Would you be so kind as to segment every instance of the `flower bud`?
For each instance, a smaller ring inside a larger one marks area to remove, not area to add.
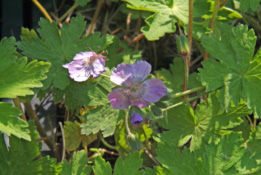
[[[138,151],[142,148],[142,145],[140,141],[135,135],[131,133],[131,135],[130,133],[127,137],[127,142],[130,146],[130,147],[133,149],[131,150]]]
[[[185,35],[179,35],[181,36],[177,36],[176,39],[178,51],[180,54],[180,55],[185,56],[187,56],[189,53],[189,46],[187,38]]]

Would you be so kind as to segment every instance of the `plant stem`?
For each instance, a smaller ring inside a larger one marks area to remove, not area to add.
[[[61,130],[62,136],[63,144],[62,157],[61,162],[63,162],[65,158],[65,137],[62,123],[60,121],[59,124]]]
[[[207,88],[205,86],[201,86],[201,87],[194,88],[189,90],[177,93],[172,96],[172,98],[176,98],[186,95],[199,91],[204,90]]]
[[[93,32],[94,24],[95,24],[100,11],[102,6],[104,2],[104,0],[98,0],[97,6],[95,12],[95,13],[92,19],[89,30],[87,34],[88,35],[92,33]]]
[[[70,13],[76,9],[79,5],[75,3],[75,4],[62,15],[62,17],[61,17],[56,21],[58,24],[64,20]]]
[[[166,108],[162,109],[162,112],[166,111],[173,108],[187,103],[188,102],[195,100],[203,96],[204,95],[200,95],[198,96],[194,96],[196,97],[189,98],[185,101],[180,102],[170,106]]]
[[[14,102],[15,107],[19,108],[22,113],[19,117],[24,120],[27,121],[27,120],[21,107],[20,102],[18,98],[14,98],[13,100],[13,104]]]
[[[212,30],[213,29],[216,18],[217,15],[220,8],[220,0],[215,0],[214,9],[213,8],[211,23],[210,21],[209,28]],[[208,56],[208,54],[204,48],[204,56],[203,60],[206,61]]]
[[[189,51],[187,56],[183,58],[184,62],[185,69],[184,70],[185,72],[184,73],[183,90],[184,91],[186,91],[188,84],[189,72],[190,66],[190,62],[192,51],[191,52],[192,46],[192,37],[193,21],[193,0],[189,0],[189,16],[188,33],[188,37]],[[182,99],[185,100],[185,95],[184,96],[183,94]],[[181,34],[181,29],[180,32]]]
[[[130,130],[128,122],[129,114],[130,107],[129,106],[126,112],[125,120],[125,124],[126,130],[128,135],[131,135],[132,134]]]
[[[98,134],[101,141],[105,146],[109,148],[117,151],[117,147],[109,144],[103,137],[100,131]]]
[[[51,22],[52,22],[52,20],[50,16],[43,6],[37,1],[39,0],[32,0],[32,1],[39,9],[47,19]]]
[[[153,63],[154,67],[153,65],[154,72],[157,68],[157,51],[155,41],[152,41],[153,50],[154,58],[154,65]]]
[[[187,57],[187,71],[189,72],[190,63],[192,51],[192,39],[193,23],[193,0],[189,0],[189,20],[188,33],[188,37],[189,49],[189,53]]]
[[[100,76],[102,76],[106,78],[110,79],[110,77],[104,74],[100,74]]]
[[[25,104],[24,102],[25,109],[28,115],[31,120],[35,120],[34,121],[37,127],[37,131],[38,131],[41,137],[47,137],[47,135],[45,131],[42,127],[30,103],[31,102],[26,102]],[[52,140],[46,140],[45,142],[51,150],[52,148],[53,150],[53,145],[51,141]]]
[[[183,92],[186,91],[188,82],[188,73],[189,75],[188,70],[187,64],[188,60],[186,59],[189,57],[185,57],[183,58],[184,62],[184,73],[183,88]],[[185,95],[184,96],[183,94],[182,99],[185,100]]]
[[[220,4],[220,8],[224,6],[225,6],[225,5],[228,1],[229,0],[225,0]]]

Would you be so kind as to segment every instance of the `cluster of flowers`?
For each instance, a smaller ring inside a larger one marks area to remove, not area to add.
[[[121,110],[126,109],[130,106],[136,106],[140,108],[148,107],[151,102],[156,102],[160,100],[167,92],[166,87],[162,81],[158,79],[146,79],[151,71],[151,65],[145,61],[139,61],[131,65],[122,63],[118,65],[111,75],[109,79],[120,87],[113,89],[111,93],[108,94],[108,98],[112,107]],[[62,66],[68,69],[71,78],[78,82],[86,81],[89,77],[96,78],[103,72],[105,72],[105,57],[101,54],[97,54],[93,51],[88,52],[81,52],[75,55],[72,62],[71,62]],[[143,120],[141,116],[136,113],[134,113],[131,119],[131,123],[135,126],[139,125]]]

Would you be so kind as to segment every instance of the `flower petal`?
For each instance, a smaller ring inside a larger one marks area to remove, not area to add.
[[[75,61],[79,60],[83,60],[90,59],[91,56],[96,56],[96,53],[91,51],[87,51],[89,52],[81,52],[75,55],[73,59]]]
[[[132,117],[131,120],[130,120],[133,125],[136,126],[141,125],[139,124],[143,122],[143,118],[141,116],[134,112]]]
[[[145,101],[146,100],[140,99],[139,100],[131,101],[131,106],[136,106],[140,108],[144,108],[149,106],[150,103]]]
[[[92,65],[92,69],[91,74],[93,77],[93,78],[97,78],[101,73],[106,71],[105,66],[105,62],[103,58],[102,57],[98,57],[93,63]]]
[[[145,61],[139,61],[134,64],[130,65],[123,63],[119,64],[116,69],[112,72],[110,79],[113,82],[118,85],[120,85],[130,87],[138,85],[141,82],[146,79],[151,71],[151,65]]]
[[[165,94],[166,96],[167,90],[167,89],[165,85],[161,80],[157,79],[149,79],[142,83],[144,95],[143,93],[142,97],[143,99],[148,102],[156,102],[160,100]]]
[[[116,88],[118,89],[114,89],[111,93],[107,94],[109,95],[107,96],[110,102],[112,107],[116,109],[127,109],[128,107],[131,103],[130,101],[124,94],[125,89],[121,88]]]

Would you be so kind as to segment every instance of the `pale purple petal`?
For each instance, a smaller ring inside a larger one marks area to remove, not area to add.
[[[131,103],[130,101],[126,96],[124,91],[126,90],[122,88],[116,88],[118,89],[114,89],[111,93],[107,94],[109,95],[107,96],[110,102],[112,107],[116,109],[127,109],[128,107]]]
[[[150,103],[145,101],[146,100],[141,99],[137,99],[139,100],[131,101],[131,106],[136,106],[140,108],[144,108],[149,106]]]
[[[118,65],[114,70],[111,75],[110,80],[116,84],[119,85],[123,85],[127,86],[125,84],[128,78],[132,76],[132,72],[131,65],[125,64],[126,63],[122,63]]]
[[[64,64],[63,67],[68,69],[70,63],[66,63],[68,64]]]
[[[102,57],[98,57],[93,63],[92,65],[92,69],[91,74],[93,77],[93,78],[97,78],[101,73],[106,71],[105,66],[105,62],[103,58]]]
[[[166,87],[162,81],[158,79],[149,79],[142,83],[142,91],[145,93],[142,96],[143,99],[148,102],[156,102],[160,100],[165,94],[166,96],[167,91]]]
[[[146,79],[151,71],[151,65],[145,61],[139,61],[134,64],[130,65],[122,63],[118,65],[116,69],[112,72],[110,79],[113,82],[118,85],[130,87],[138,85],[141,82]]]
[[[77,54],[76,54],[73,61],[64,65],[63,66],[63,67],[68,69],[69,71],[70,77],[76,81],[80,82],[88,80],[88,79],[92,74],[93,78],[97,78],[101,73],[106,71],[105,68],[105,62],[101,56],[97,58],[94,60],[96,55],[98,55],[94,52],[81,52]]]
[[[141,125],[139,124],[143,122],[143,118],[141,116],[134,112],[132,117],[131,120],[130,120],[133,125],[136,126]]]
[[[79,60],[83,60],[89,58],[93,56],[94,56],[98,55],[94,52],[91,51],[87,52],[81,52],[75,55],[73,59],[75,61]]]

